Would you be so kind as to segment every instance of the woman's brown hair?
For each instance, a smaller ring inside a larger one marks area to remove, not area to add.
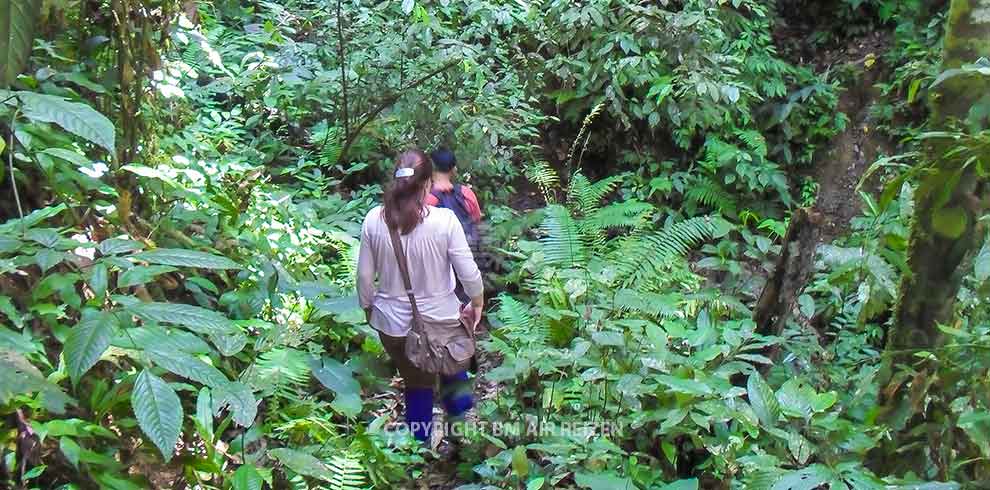
[[[425,190],[433,175],[433,165],[428,155],[421,151],[416,149],[403,152],[396,157],[393,177],[384,194],[383,216],[389,228],[398,228],[403,235],[410,233],[424,218],[424,204]],[[396,177],[396,172],[400,175],[409,173],[409,170],[399,171],[403,169],[412,169],[412,175]]]

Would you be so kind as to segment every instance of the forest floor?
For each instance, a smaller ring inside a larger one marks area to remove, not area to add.
[[[888,48],[890,41],[883,33],[873,33],[851,40],[844,49],[825,52],[827,70],[851,69],[855,74],[855,80],[840,97],[838,110],[848,116],[849,121],[844,132],[836,136],[825,151],[820,152],[813,165],[812,176],[820,185],[815,208],[825,218],[820,243],[828,243],[848,231],[851,219],[860,214],[862,203],[857,191],[862,176],[881,154],[892,152],[893,146],[889,140],[874,129],[871,111],[880,94],[875,84],[886,76],[887,68],[876,58]]]

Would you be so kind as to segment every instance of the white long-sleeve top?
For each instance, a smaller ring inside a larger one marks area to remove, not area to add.
[[[451,210],[429,206],[423,221],[407,235],[399,235],[407,256],[411,282],[421,315],[428,321],[456,321],[460,315],[460,303],[455,294],[455,272],[468,296],[473,298],[482,294],[483,286],[481,275],[466,240],[462,226]],[[359,303],[362,308],[371,308],[370,325],[388,336],[406,336],[411,327],[412,312],[392,246],[388,229],[379,206],[369,211],[363,223],[357,271]]]

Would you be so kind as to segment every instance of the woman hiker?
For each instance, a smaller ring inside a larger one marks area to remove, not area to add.
[[[412,310],[400,268],[391,242],[390,229],[397,229],[408,264],[408,274],[419,311],[424,321],[456,323],[463,316],[469,328],[476,328],[481,319],[484,302],[482,278],[457,217],[451,210],[429,206],[424,203],[432,188],[433,166],[429,157],[419,149],[401,153],[396,159],[394,177],[384,193],[383,205],[370,210],[363,223],[357,273],[360,306],[364,309],[370,325],[378,331],[385,349],[397,367],[405,385],[406,424],[417,440],[430,441],[436,377],[415,367],[405,355],[405,340],[411,328]],[[453,376],[440,376],[442,402],[449,418],[460,417],[473,406],[471,386],[466,371]],[[455,274],[470,300],[469,306],[462,306],[455,293]]]

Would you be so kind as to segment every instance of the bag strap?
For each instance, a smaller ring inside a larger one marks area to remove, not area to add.
[[[393,248],[403,281],[406,292],[411,305],[413,317],[412,328],[417,329],[417,326],[422,326],[422,321],[415,296],[412,287],[408,266],[407,258],[397,229],[387,226],[389,231]],[[425,331],[421,332],[417,332],[425,335]]]

